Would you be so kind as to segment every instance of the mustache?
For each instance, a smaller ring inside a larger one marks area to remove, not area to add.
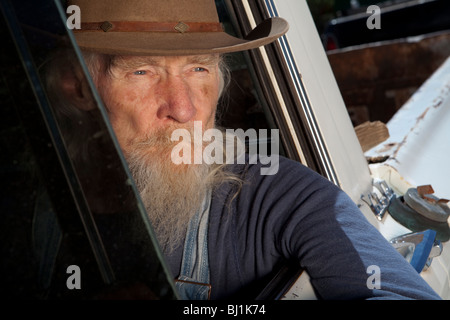
[[[128,149],[135,154],[137,153],[145,157],[152,157],[156,156],[160,159],[168,157],[167,160],[171,162],[171,154],[175,147],[179,146],[182,144],[189,144],[192,151],[191,157],[194,157],[193,151],[198,149],[199,146],[201,151],[208,144],[200,139],[200,141],[195,139],[174,140],[171,138],[173,132],[179,129],[183,129],[189,132],[190,137],[194,137],[194,126],[192,122],[187,124],[172,124],[159,129],[143,137],[136,139]],[[125,154],[125,157],[128,158],[129,154]]]
[[[143,138],[139,139],[135,141],[135,146],[147,146],[155,144],[166,145],[172,145],[177,143],[177,141],[172,141],[171,138],[172,134],[175,130],[182,129],[187,130],[193,137],[194,131],[194,126],[192,122],[188,124],[172,124],[165,127],[159,129],[147,135]]]

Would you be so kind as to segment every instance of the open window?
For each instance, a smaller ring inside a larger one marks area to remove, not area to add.
[[[262,127],[279,129],[281,154],[289,158],[300,162],[318,172],[338,184],[338,179],[330,162],[329,156],[319,129],[298,68],[293,59],[286,37],[282,37],[279,41],[260,49],[255,49],[248,52],[234,53],[229,55],[228,63],[231,67],[232,78],[229,94],[222,101],[226,107],[226,111],[221,115],[222,125],[226,127],[251,128],[258,129]],[[216,0],[221,19],[228,32],[242,37],[249,33],[258,23],[267,18],[277,15],[275,4],[269,1],[250,1]]]
[[[240,36],[244,36],[262,20],[269,17],[279,16],[288,20],[290,28],[287,34],[272,44],[246,52],[231,55],[232,72],[234,76],[231,86],[232,102],[236,101],[235,105],[228,105],[226,122],[222,125],[232,127],[254,110],[259,110],[259,116],[264,115],[266,127],[279,129],[281,154],[291,159],[298,161],[319,173],[347,192],[357,205],[364,205],[360,198],[361,194],[371,187],[371,179],[369,170],[324,49],[307,4],[302,1],[250,0],[217,0],[216,4],[222,13],[221,18],[228,30]],[[242,105],[236,97],[249,97],[250,105]],[[252,87],[248,87],[251,79]]]

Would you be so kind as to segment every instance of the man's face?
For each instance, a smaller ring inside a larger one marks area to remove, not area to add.
[[[178,142],[171,141],[171,132],[176,129],[193,129],[195,121],[201,121],[204,130],[214,127],[216,107],[219,95],[221,80],[218,55],[199,56],[155,57],[139,57],[129,56],[113,58],[108,72],[96,72],[94,77],[98,91],[108,111],[110,120],[131,172],[164,251],[169,252],[181,243],[189,220],[200,206],[213,180],[209,178],[212,167],[206,164],[196,165],[178,165],[169,160],[173,148]]]
[[[121,147],[127,155],[134,144],[145,140],[157,132],[163,130],[181,128],[192,128],[194,121],[202,121],[203,130],[214,127],[215,112],[220,90],[219,55],[203,55],[201,56],[184,56],[148,57],[132,56],[116,57],[112,62],[109,72],[100,74],[97,78],[97,85],[99,93],[104,102],[109,113],[109,117]]]

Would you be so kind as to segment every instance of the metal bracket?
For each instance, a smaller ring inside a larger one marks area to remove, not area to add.
[[[382,220],[391,202],[395,195],[394,191],[392,190],[384,180],[373,180],[372,183],[373,188],[371,193],[370,191],[367,195],[361,195],[361,199],[371,208],[378,220]]]
[[[443,250],[442,242],[435,238],[436,232],[432,230],[427,230],[425,231],[405,234],[391,239],[390,242],[397,251],[410,263],[414,266],[419,273],[428,269],[431,265],[433,258],[440,256]],[[417,254],[417,258],[413,259],[415,254]],[[423,236],[427,233],[427,237]]]

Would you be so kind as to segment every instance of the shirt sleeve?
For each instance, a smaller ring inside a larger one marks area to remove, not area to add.
[[[248,169],[247,176],[250,182],[242,191],[238,200],[240,208],[235,218],[237,239],[236,254],[245,264],[252,266],[253,270],[249,270],[244,264],[240,266],[241,275],[245,278],[245,273],[260,273],[260,265],[274,265],[276,259],[295,260],[307,271],[318,297],[324,299],[441,299],[414,269],[368,221],[350,198],[339,188],[315,172],[294,161],[283,159],[280,163],[280,170],[274,176],[261,176],[256,166]],[[249,215],[239,214],[244,209]],[[254,250],[254,259],[248,256]]]

